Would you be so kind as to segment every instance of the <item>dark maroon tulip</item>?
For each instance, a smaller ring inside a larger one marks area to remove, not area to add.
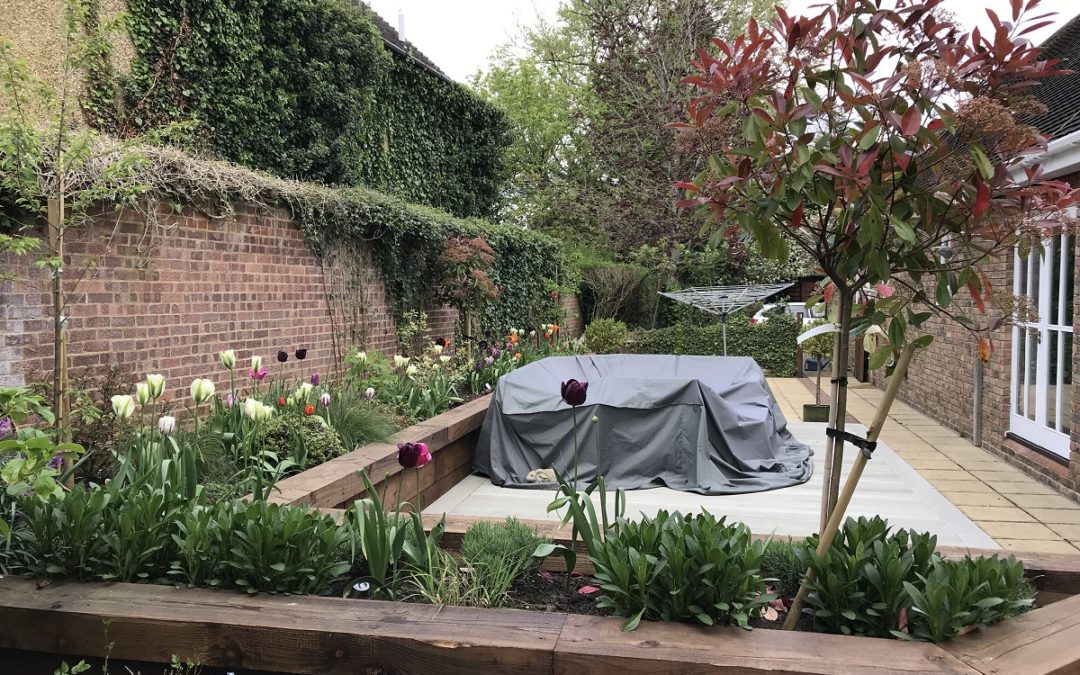
[[[398,460],[401,467],[409,469],[421,467],[421,458],[427,447],[419,443],[406,442],[398,445]]]
[[[439,337],[434,340],[435,344],[441,347],[446,347],[447,343],[445,338],[443,337]]]
[[[572,379],[562,383],[561,388],[561,396],[565,402],[574,407],[582,405],[586,399],[588,383]]]
[[[306,358],[308,349],[304,348],[298,348],[295,352],[294,356],[298,360],[302,360]]]
[[[288,358],[288,353],[282,350],[277,353],[277,360],[281,363],[287,362]]]

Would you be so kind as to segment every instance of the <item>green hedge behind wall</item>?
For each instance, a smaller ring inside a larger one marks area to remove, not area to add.
[[[729,318],[727,332],[728,356],[752,356],[770,377],[793,377],[796,373],[796,339],[799,333],[797,320],[789,314],[774,316],[764,323],[752,324],[747,314],[736,314]],[[722,326],[718,323],[706,326],[697,326],[681,323],[669,327],[639,332],[630,348],[637,353],[689,355],[724,355]]]

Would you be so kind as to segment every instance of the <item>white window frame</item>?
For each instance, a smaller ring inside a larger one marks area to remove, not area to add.
[[[1014,253],[1013,293],[1030,297],[1032,274],[1038,265],[1038,319],[1033,322],[1019,322],[1013,327],[1010,390],[1009,424],[1011,433],[1067,461],[1070,455],[1070,433],[1062,427],[1071,420],[1072,412],[1066,405],[1066,388],[1075,386],[1064,381],[1072,366],[1072,354],[1065,354],[1064,344],[1065,336],[1073,334],[1073,326],[1059,323],[1072,311],[1073,289],[1066,283],[1068,279],[1069,246],[1075,248],[1076,243],[1067,235],[1057,234],[1043,241],[1043,256],[1033,250],[1024,261]],[[1057,377],[1054,383],[1049,383],[1050,335],[1057,332]],[[1028,341],[1025,346],[1035,343],[1035,383],[1031,383],[1030,355],[1025,347],[1024,364],[1020,359],[1020,339]],[[1059,252],[1058,279],[1051,279],[1053,243],[1055,238],[1065,238]],[[1052,284],[1058,285],[1057,323],[1051,323]],[[1034,386],[1034,411],[1029,389]],[[1023,400],[1018,400],[1018,388],[1024,392]],[[1054,423],[1048,423],[1052,405]],[[1049,393],[1052,384],[1055,394],[1052,401]],[[1022,285],[1022,276],[1028,283]]]

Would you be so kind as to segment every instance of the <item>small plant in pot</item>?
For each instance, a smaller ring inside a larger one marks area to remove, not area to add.
[[[805,324],[799,343],[802,349],[803,354],[814,359],[816,375],[815,402],[811,404],[804,404],[803,420],[809,422],[827,422],[829,418],[830,405],[821,403],[821,375],[824,363],[832,354],[834,338],[834,332],[829,324],[824,321],[812,321]]]

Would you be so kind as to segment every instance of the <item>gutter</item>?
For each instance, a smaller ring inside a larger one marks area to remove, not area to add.
[[[1026,157],[1010,169],[1013,179],[1019,182],[1024,182],[1025,178],[1022,168],[1040,164],[1043,171],[1043,178],[1048,179],[1075,172],[1080,170],[1080,130],[1052,140],[1047,144],[1047,148],[1043,153]]]

